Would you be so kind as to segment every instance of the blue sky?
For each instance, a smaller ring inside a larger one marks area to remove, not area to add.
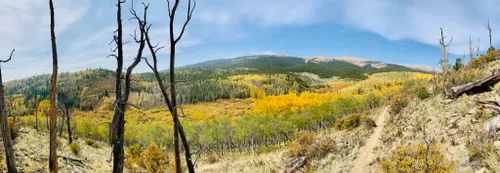
[[[351,56],[402,64],[425,64],[436,68],[442,55],[438,42],[440,26],[449,38],[453,35],[453,41],[449,48],[451,63],[468,50],[469,35],[471,35],[475,46],[481,38],[481,51],[487,50],[488,44],[488,34],[483,24],[489,17],[493,30],[493,42],[494,46],[500,39],[495,30],[500,27],[500,11],[494,8],[500,6],[500,1],[492,0],[471,1],[461,0],[409,0],[405,1],[393,0],[221,0],[198,0],[193,19],[178,47],[177,66],[190,64],[207,60],[258,54],[285,54],[305,57],[318,56]],[[116,27],[116,13],[115,0],[54,0],[56,11],[56,30],[60,63],[60,71],[76,71],[84,69],[101,67],[111,69],[117,68],[114,58],[107,58],[113,45],[109,45]],[[6,58],[12,48],[16,49],[14,60],[1,66],[5,81],[51,72],[51,62],[48,0],[13,0],[4,2],[0,9],[0,20],[3,25],[0,29],[0,58]],[[151,3],[149,14],[149,21],[153,26],[151,31],[153,42],[168,45],[168,20],[166,0],[144,0]],[[136,22],[127,20],[130,16],[127,9],[131,7],[132,1],[128,0],[124,7],[125,40],[133,40],[128,36],[136,27]],[[125,46],[126,65],[131,62],[138,46],[131,43]],[[186,0],[182,0],[175,31],[178,31],[185,17]],[[168,48],[160,51],[160,67],[168,68]],[[145,72],[149,69],[142,63],[135,72]],[[140,9],[140,1],[135,0],[136,8]]]

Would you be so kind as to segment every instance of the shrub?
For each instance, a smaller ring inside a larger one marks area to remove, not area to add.
[[[417,97],[422,100],[424,100],[430,97],[430,95],[429,91],[427,87],[423,85],[419,85],[414,88],[414,93],[416,93]]]
[[[70,146],[70,150],[73,154],[78,155],[79,155],[81,150],[79,144],[77,142],[73,142],[68,146]]]
[[[401,93],[401,94],[396,95],[391,101],[389,105],[390,105],[390,111],[389,109],[390,114],[395,115],[399,114],[402,110],[404,108],[408,105],[409,101],[408,97],[403,94],[405,93]]]
[[[295,137],[293,141],[288,145],[288,149],[287,154],[290,156],[295,157],[299,157],[306,156],[307,152],[308,154],[311,148],[310,146],[313,144],[314,140],[314,134],[310,132],[304,131],[300,131],[296,133],[295,132]]]
[[[20,123],[16,123],[14,119],[9,119],[8,123],[9,125],[9,129],[10,135],[12,140],[14,140],[18,137],[20,133],[20,129],[21,127]]]
[[[439,144],[432,144],[429,149],[429,154],[427,157],[427,149],[425,144],[421,143],[419,144],[410,144],[403,146],[399,146],[386,158],[381,162],[381,166],[383,171],[388,173],[411,172],[421,173],[428,172],[439,172],[441,173],[454,172],[454,163],[448,160],[439,150]]]
[[[147,171],[152,172],[164,172],[167,170],[169,163],[169,158],[166,150],[162,148],[160,148],[157,144],[151,143],[148,147],[143,153],[144,161],[145,166]]]
[[[211,155],[207,157],[207,159],[208,163],[212,164],[217,162],[218,160],[217,156],[215,155]]]
[[[377,127],[376,122],[371,118],[365,117],[363,120],[364,124],[366,129],[370,129],[376,127]]]
[[[85,141],[87,145],[92,147],[95,148],[99,148],[99,146],[94,140],[90,139],[86,139]]]
[[[323,158],[329,154],[330,153],[336,151],[335,143],[332,139],[326,138],[328,139],[317,140],[317,142],[312,145],[310,151],[305,155],[309,158],[314,158],[319,159]]]
[[[352,114],[343,118],[336,120],[334,124],[334,128],[338,130],[346,130],[344,129],[350,130],[355,128],[359,126],[360,125],[363,118],[363,116],[359,114]]]
[[[125,167],[129,169],[134,170],[140,167],[144,167],[143,161],[142,158],[143,148],[140,144],[136,144],[132,146],[127,148],[126,151],[126,155],[127,157],[125,161]]]
[[[63,143],[62,142],[59,138],[56,138],[57,149],[58,147],[59,149],[62,148]]]

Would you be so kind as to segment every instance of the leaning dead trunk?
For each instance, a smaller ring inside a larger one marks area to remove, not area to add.
[[[56,137],[57,127],[56,102],[57,85],[58,65],[57,51],[56,42],[55,27],[54,10],[53,1],[49,0],[50,11],[51,17],[51,23],[50,27],[51,31],[52,55],[53,61],[53,68],[51,82],[50,108],[50,141],[49,164],[49,168],[50,172],[58,172],[57,151],[57,144],[56,140],[57,136]]]
[[[13,144],[9,130],[8,123],[8,119],[6,110],[5,105],[5,98],[4,93],[5,93],[2,79],[1,68],[0,69],[0,121],[2,137],[4,145],[6,161],[7,163],[7,168],[9,173],[15,173],[17,172],[17,168],[15,162],[14,153],[12,147],[13,149]],[[14,50],[13,50],[11,54],[9,59],[5,61],[0,61],[1,62],[9,62],[12,57]]]

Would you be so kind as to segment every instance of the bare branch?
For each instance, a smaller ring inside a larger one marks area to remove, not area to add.
[[[0,60],[1,63],[5,63],[9,62],[12,58],[13,54],[15,51],[15,50],[14,48],[11,52],[11,53],[8,59],[6,60]]]
[[[170,1],[168,0],[167,0],[167,4],[168,8],[169,17],[172,17],[170,5]]]
[[[146,64],[151,68],[151,70],[155,71],[154,70],[153,66],[149,63],[149,62],[147,58],[144,57],[141,59],[145,60]]]
[[[450,45],[453,39],[453,36],[452,36],[448,43],[448,44],[445,45],[446,47]]]
[[[113,57],[117,58],[119,57],[115,54],[111,54],[109,55],[105,58]]]
[[[192,15],[196,7],[196,1],[194,0],[189,0],[188,3],[187,18],[178,37],[176,38],[178,39],[175,39],[174,43],[177,43],[182,37],[186,29],[187,25],[190,21],[192,17]]]

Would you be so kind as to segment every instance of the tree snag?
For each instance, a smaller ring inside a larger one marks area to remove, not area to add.
[[[13,149],[13,144],[10,133],[9,132],[8,121],[7,112],[5,106],[5,92],[3,84],[2,76],[1,71],[1,65],[0,68],[0,117],[0,121],[2,137],[4,145],[7,168],[9,173],[15,173],[17,172],[17,168],[15,162],[14,153],[12,147]],[[5,60],[0,60],[0,63],[4,63],[9,62],[12,58],[15,48],[11,53],[9,59]]]
[[[153,59],[153,64],[150,64],[147,59],[148,58],[143,58],[154,74],[165,102],[173,118],[174,122],[174,142],[176,170],[177,172],[181,172],[180,156],[180,152],[178,138],[180,134],[183,145],[185,152],[185,157],[188,170],[191,173],[195,173],[193,162],[191,158],[190,148],[184,131],[181,123],[179,120],[178,116],[176,99],[175,82],[175,49],[177,42],[181,39],[184,32],[188,24],[191,19],[196,6],[196,1],[188,0],[187,18],[184,24],[180,34],[177,38],[174,38],[173,27],[173,23],[175,18],[175,14],[180,1],[176,0],[174,5],[172,9],[170,7],[170,3],[168,0],[168,9],[170,20],[170,44],[171,48],[170,57],[170,80],[171,96],[168,95],[167,90],[159,73],[157,65],[157,52],[164,47],[159,47],[159,44],[153,46],[153,45],[149,36],[149,30],[152,25],[147,25],[146,20],[142,21],[134,14],[135,18],[144,24],[141,25],[148,27],[144,28],[145,32],[146,43],[147,43]],[[145,10],[149,5],[144,5]]]
[[[57,85],[58,65],[57,49],[56,44],[55,24],[54,9],[53,0],[49,0],[50,11],[51,21],[50,27],[51,33],[52,53],[53,61],[53,68],[51,80],[50,108],[50,143],[49,164],[49,168],[50,172],[58,172],[57,151],[57,144],[56,140],[57,136],[56,137],[57,127],[56,102]]]
[[[188,4],[187,11],[186,20],[177,38],[175,38],[174,33],[174,25],[175,15],[180,2],[180,0],[175,0],[175,2],[172,9],[170,9],[170,2],[167,0],[168,5],[168,9],[170,20],[170,80],[170,84],[171,84],[170,88],[172,107],[173,114],[172,114],[174,122],[174,142],[175,158],[176,172],[181,173],[182,171],[180,160],[179,136],[180,122],[178,118],[177,103],[176,91],[175,74],[175,65],[176,45],[182,37],[185,32],[187,25],[190,21],[193,13],[196,6],[196,1],[192,0],[188,0]],[[190,159],[191,158],[185,158]]]
[[[441,35],[441,39],[440,37],[439,42],[441,46],[443,54],[442,65],[443,76],[446,76],[447,72],[447,62],[448,64],[447,57],[447,52],[446,47],[447,47],[451,44],[453,37],[452,37],[446,45],[445,40],[446,36],[444,36],[442,27],[441,29],[440,27]]]
[[[123,59],[123,35],[121,13],[121,5],[127,1],[125,0],[118,0],[117,7],[117,30],[114,32],[118,35],[115,35],[113,40],[117,46],[108,57],[115,57],[117,61],[117,66],[115,79],[116,81],[115,89],[116,95],[114,116],[109,131],[109,137],[112,148],[113,162],[113,173],[122,173],[124,164],[124,149],[123,145],[124,135],[124,127],[125,121],[124,117],[130,93],[131,78],[133,70],[140,62],[145,45],[144,32],[145,27],[140,25],[140,38],[137,38],[137,32],[133,35],[135,42],[139,44],[138,52],[133,62],[126,70],[125,79],[124,84],[122,80]],[[146,18],[146,10],[145,12],[144,18]]]
[[[469,37],[469,57],[470,59],[468,60],[472,61],[473,59],[473,51],[474,53],[472,45],[471,34]],[[464,61],[466,60],[464,59],[463,59]]]
[[[488,29],[489,35],[489,41],[490,45],[488,49],[488,52],[494,50],[494,48],[492,44],[492,30],[490,25],[490,21],[489,21],[490,19],[488,18],[487,22],[483,25]]]
[[[478,38],[478,45],[476,47],[476,57],[479,57],[480,55],[480,38]]]

